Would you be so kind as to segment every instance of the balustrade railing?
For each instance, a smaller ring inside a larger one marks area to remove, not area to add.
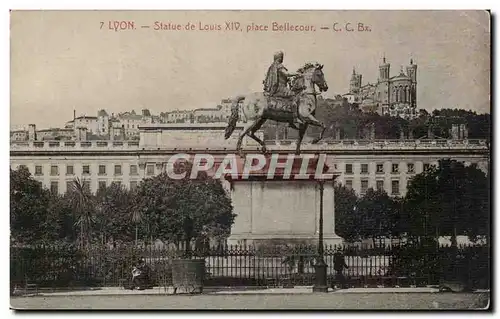
[[[352,140],[348,139],[342,140],[325,139],[316,144],[312,144],[304,141],[301,146],[301,150],[390,150],[437,149],[487,149],[486,141],[477,139],[471,140]],[[73,150],[132,149],[170,149],[183,150],[182,145],[147,145],[141,146],[139,140],[111,141],[94,140],[92,141],[32,141],[12,142],[10,146],[12,151],[32,151],[43,150],[58,151]],[[271,150],[295,149],[297,140],[267,140],[265,143],[267,148]],[[223,147],[215,142],[213,146],[201,145],[198,147],[191,145],[185,149],[198,150],[229,150],[237,147]],[[257,149],[259,145],[243,146],[247,149]]]

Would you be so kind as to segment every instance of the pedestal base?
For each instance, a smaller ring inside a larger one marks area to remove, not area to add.
[[[254,172],[246,178],[231,178],[231,198],[236,216],[228,241],[229,245],[248,245],[260,243],[273,242],[292,244],[317,244],[319,237],[320,211],[322,211],[324,245],[330,245],[341,244],[343,240],[335,234],[334,220],[335,212],[333,174],[331,180],[319,182],[313,178],[304,178],[303,176],[315,177],[318,169],[309,159],[305,175],[303,168],[304,164],[299,156],[294,162],[290,174],[280,171],[275,171],[274,178],[268,178],[267,170]],[[266,168],[271,167],[271,157],[267,157]],[[281,163],[287,163],[288,157],[281,156]],[[298,178],[290,179],[290,175]]]
[[[295,235],[267,234],[263,235],[253,234],[235,234],[230,236],[227,240],[227,245],[259,245],[263,244],[274,243],[303,244],[316,245],[318,242],[318,234],[304,235]],[[340,237],[334,234],[335,235],[325,236],[324,239],[324,243],[326,246],[335,245],[343,245],[343,238]]]

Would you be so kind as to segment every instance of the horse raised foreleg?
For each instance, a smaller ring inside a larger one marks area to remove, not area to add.
[[[311,114],[309,114],[307,118],[305,120],[306,123],[314,126],[321,127],[322,130],[321,131],[319,137],[315,138],[311,143],[313,144],[317,144],[323,137],[324,133],[326,129],[325,125],[319,121]]]
[[[255,135],[256,131],[258,131],[265,122],[267,120],[262,118],[255,123],[255,124],[250,130],[249,136],[261,145],[262,151],[265,154],[267,151],[265,143],[260,138]]]
[[[253,128],[254,127],[262,120],[260,119],[256,120],[256,121],[249,123],[246,124],[243,130],[239,136],[237,144],[236,151],[240,156],[243,156],[242,151],[242,142],[245,135],[247,135],[253,139],[255,140],[255,138],[250,134]]]
[[[300,147],[304,136],[308,126],[308,124],[303,124],[299,126],[299,137],[297,141],[296,149],[295,153],[296,155],[300,155]]]
[[[324,126],[321,122],[320,124],[321,130],[319,137],[315,138],[311,143],[313,144],[317,144],[319,141],[323,139],[323,136],[326,129],[325,124]]]

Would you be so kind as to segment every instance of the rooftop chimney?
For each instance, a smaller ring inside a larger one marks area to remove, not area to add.
[[[370,138],[371,140],[375,140],[375,123],[371,123],[370,126]]]
[[[450,135],[452,140],[457,140],[463,138],[459,135],[461,135],[459,131],[459,125],[457,124],[452,124]]]
[[[28,131],[28,140],[31,141],[36,141],[36,125],[34,124],[29,124]]]
[[[433,128],[430,124],[428,127],[427,138],[430,139],[434,139],[434,135]]]
[[[466,124],[460,124],[460,129],[459,127],[460,133],[460,138],[463,139],[468,139],[468,129]]]
[[[81,132],[81,139],[82,141],[86,141],[87,139],[87,129],[86,127],[82,127],[81,130],[82,134]]]

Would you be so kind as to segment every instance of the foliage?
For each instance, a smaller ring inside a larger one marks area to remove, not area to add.
[[[120,184],[112,183],[109,187],[99,190],[96,195],[96,223],[97,237],[101,238],[101,242],[105,243],[111,241],[113,242],[118,241],[128,242],[134,240],[134,226],[131,222],[132,217],[135,207],[133,194]]]
[[[172,180],[165,174],[144,180],[137,191],[129,191],[120,185],[115,183],[99,191],[94,196],[83,181],[75,179],[67,193],[63,195],[53,194],[31,177],[27,169],[23,167],[16,171],[11,171],[11,238],[14,245],[30,245],[63,242],[78,242],[82,248],[113,243],[115,247],[121,243],[133,241],[139,235],[142,243],[151,243],[158,238],[166,243],[195,242],[198,248],[204,246],[209,240],[227,238],[235,217],[229,196],[223,188],[221,182],[204,176],[197,180]],[[192,245],[186,245],[188,252]]]
[[[84,246],[90,246],[92,239],[92,228],[95,222],[95,201],[88,187],[86,187],[82,180],[76,177],[73,181],[72,186],[68,193],[68,198],[72,209],[76,215],[76,224],[80,229],[80,244]]]
[[[485,174],[474,165],[466,167],[463,163],[453,160],[445,159],[439,161],[438,167],[432,167],[424,172],[417,175],[410,181],[404,204],[403,218],[406,222],[405,229],[410,236],[416,237],[429,236],[433,237],[446,236],[452,236],[452,243],[456,243],[456,235],[467,235],[473,240],[480,236],[487,236],[489,232],[489,186]]]
[[[370,188],[363,197],[359,200],[355,214],[360,222],[358,225],[359,231],[359,236],[363,239],[371,238],[375,247],[375,242],[376,238],[390,238],[398,234],[399,213],[398,204],[393,198],[389,197],[385,191],[375,191]]]
[[[51,196],[49,191],[43,188],[41,183],[32,178],[27,168],[21,166],[19,169],[10,171],[10,216],[11,238],[17,244],[32,244],[49,239],[46,236],[51,233],[47,230],[51,225],[48,215],[48,210]]]
[[[68,287],[78,281],[77,266],[82,259],[82,255],[78,249],[72,244],[64,244],[53,245],[49,247],[41,246],[36,246],[17,248],[11,247],[10,254],[10,273],[11,281],[22,283],[26,280],[39,283],[42,286]]]
[[[334,190],[335,202],[334,200],[335,210],[335,233],[348,242],[354,242],[360,240],[359,226],[361,222],[355,212],[358,200],[355,191],[337,183]]]
[[[438,283],[444,280],[458,280],[472,287],[479,288],[489,288],[490,253],[487,246],[464,246],[460,247],[440,246],[435,239],[430,238],[426,238],[418,243],[411,243],[404,245],[394,247],[393,252],[394,256],[391,260],[389,274],[394,276],[407,277],[427,284]]]
[[[156,237],[166,242],[181,243],[186,242],[186,254],[190,254],[192,240],[196,240],[203,237],[212,238],[224,237],[228,235],[235,216],[232,212],[233,208],[229,197],[223,188],[221,182],[203,175],[196,180],[190,179],[191,171],[191,164],[175,166],[176,174],[186,173],[183,179],[172,179],[165,173],[145,180],[140,184],[137,194],[137,209],[141,211],[147,224],[146,230],[150,235],[154,233]]]
[[[401,277],[419,278],[426,277],[439,278],[441,269],[438,248],[438,244],[433,238],[428,238],[418,243],[412,243],[412,242],[399,246],[394,247],[394,257],[390,264],[390,274]]]
[[[51,240],[48,242],[57,241],[71,243],[75,242],[78,237],[79,233],[77,226],[77,216],[72,208],[70,199],[69,201],[70,194],[68,193],[62,196],[58,194],[51,194],[51,196],[47,214],[48,225],[50,225],[50,229],[45,230],[46,234],[51,236]]]
[[[468,139],[489,139],[491,128],[491,114],[479,114],[475,112],[457,109],[446,109],[434,110],[431,115],[425,110],[420,110],[417,118],[410,120],[406,120],[399,117],[384,116],[371,112],[363,112],[356,103],[350,103],[339,95],[334,98],[318,99],[318,106],[316,112],[316,116],[326,127],[324,138],[335,138],[338,130],[341,139],[366,139],[370,138],[369,127],[374,125],[376,139],[399,139],[401,130],[407,136],[411,136],[416,139],[427,138],[430,127],[437,138],[451,138],[451,128],[453,124],[466,124],[469,132]],[[276,135],[276,126],[266,124],[263,128],[265,138],[274,139]],[[316,137],[321,130],[316,127],[312,127],[306,132],[309,136]],[[278,134],[282,139],[284,134]],[[294,138],[290,133],[288,138]]]

